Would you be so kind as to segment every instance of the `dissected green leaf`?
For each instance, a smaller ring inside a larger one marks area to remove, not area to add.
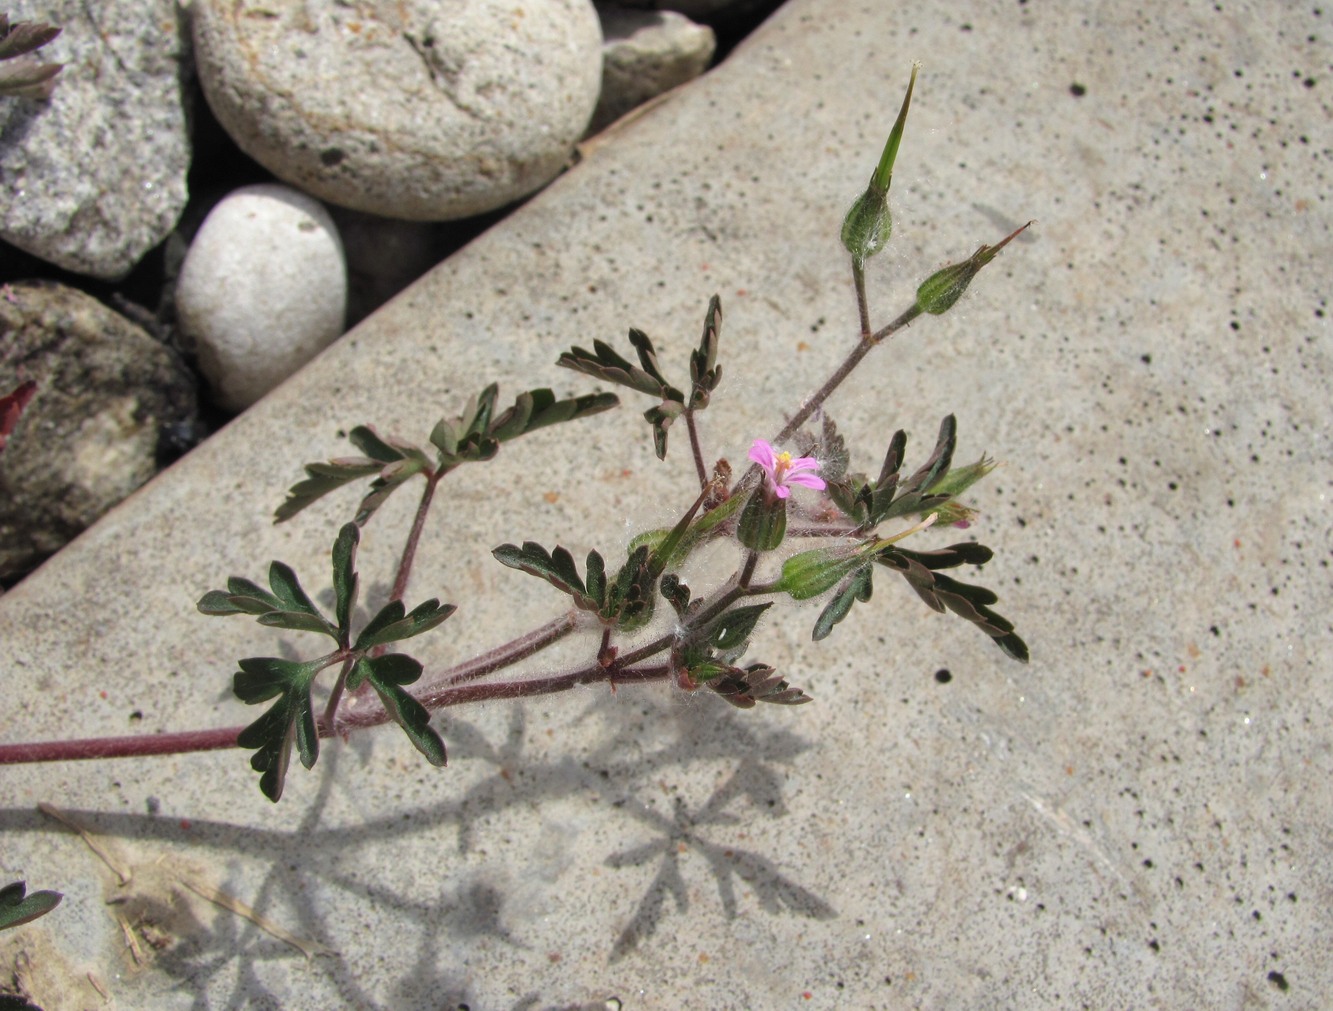
[[[377,474],[383,469],[383,463],[367,458],[334,459],[325,463],[312,463],[304,465],[307,478],[294,484],[287,492],[287,499],[275,510],[274,523],[281,523],[291,518],[327,494],[355,480]]]
[[[985,588],[963,583],[937,571],[963,564],[983,564],[992,557],[989,549],[977,544],[960,544],[934,552],[914,552],[894,546],[888,547],[876,553],[875,560],[901,573],[913,589],[929,607],[941,613],[948,610],[967,619],[988,635],[1008,656],[1026,663],[1030,655],[1026,644],[1014,631],[1013,624],[989,608],[999,599],[993,592]]]
[[[676,574],[668,574],[661,577],[659,584],[659,589],[662,595],[671,605],[681,620],[685,617],[690,600],[691,594],[690,588]]]
[[[438,626],[451,615],[456,608],[450,604],[441,605],[437,598],[431,598],[406,613],[403,603],[399,600],[392,601],[384,606],[361,631],[357,638],[353,648],[358,651],[416,636]]]
[[[405,457],[383,467],[376,478],[371,484],[370,491],[360,502],[354,520],[359,526],[364,526],[373,515],[395,491],[414,476],[429,469],[424,460],[414,457]]]
[[[618,406],[620,400],[612,393],[596,393],[557,401],[551,389],[541,388],[521,393],[513,406],[496,418],[491,427],[491,433],[498,441],[503,442],[548,426],[593,415]]]
[[[16,927],[33,920],[53,910],[61,901],[63,897],[61,893],[47,890],[42,890],[26,894],[26,882],[18,881],[0,888],[0,930]]]
[[[654,591],[657,580],[650,561],[652,556],[646,544],[633,550],[608,589],[606,599],[599,613],[605,621],[612,622],[623,632],[631,632],[640,628],[650,620],[654,609]]]
[[[562,592],[569,594],[579,609],[597,611],[603,602],[602,596],[591,594],[577,571],[574,561],[568,550],[558,545],[551,553],[539,544],[528,541],[520,548],[510,544],[504,544],[492,550],[493,556],[504,565],[529,573],[545,580]],[[601,559],[599,554],[596,562],[601,565]],[[601,579],[604,584],[604,570]]]
[[[871,599],[873,588],[873,568],[869,564],[854,572],[846,578],[834,597],[825,607],[817,619],[812,634],[812,639],[817,642],[827,637],[831,632],[833,627],[846,616],[855,601],[867,602]]]
[[[594,340],[592,353],[578,346],[561,354],[557,361],[557,365],[650,395],[665,398],[671,387],[657,375],[634,365],[601,340]],[[641,331],[630,330],[631,343],[635,341],[635,334],[641,334],[649,352],[648,359],[656,370],[655,356],[652,352],[651,343]],[[683,395],[676,391],[676,399],[683,401]],[[643,349],[639,349],[641,361],[645,356]]]
[[[359,527],[353,523],[348,523],[341,528],[332,550],[333,585],[335,596],[335,612],[340,641],[344,646],[350,637],[350,621],[358,593],[358,578],[355,566],[355,558],[359,540]]]
[[[429,726],[430,714],[419,702],[405,691],[403,686],[413,683],[420,677],[423,667],[415,658],[399,653],[392,653],[373,658],[363,658],[358,661],[348,681],[349,689],[368,681],[376,692],[386,711],[403,730],[413,744],[433,765],[442,766],[448,764],[445,745],[437,733]]]
[[[368,457],[382,464],[391,463],[405,458],[408,454],[404,447],[391,437],[382,437],[373,426],[364,425],[354,427],[347,435],[348,440]]]
[[[652,427],[655,453],[659,459],[664,460],[667,452],[668,438],[668,431],[673,422],[685,411],[685,404],[671,400],[663,400],[659,405],[644,411],[644,417]]]
[[[245,728],[237,737],[239,747],[257,750],[251,759],[252,768],[261,773],[260,789],[268,798],[276,803],[282,794],[292,746],[296,745],[302,764],[309,770],[318,758],[319,745],[311,698],[311,686],[315,677],[325,664],[324,660],[301,662],[269,657],[243,658],[234,677],[234,692],[244,703],[255,704],[276,698],[274,704],[257,720]]]
[[[708,687],[723,697],[734,706],[745,709],[751,708],[758,702],[796,706],[813,700],[800,689],[792,687],[770,667],[764,664],[754,664],[744,669],[732,667],[719,675],[704,671],[700,673],[710,673],[707,683]]]

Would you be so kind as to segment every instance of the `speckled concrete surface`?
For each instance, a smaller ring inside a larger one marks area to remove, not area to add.
[[[835,233],[891,122],[913,57],[925,63],[895,181],[897,236],[869,273],[878,319],[896,313],[925,272],[1034,217],[1031,239],[1006,249],[961,308],[882,351],[832,406],[868,465],[896,424],[922,453],[942,413],[957,411],[963,456],[989,451],[1006,462],[981,488],[977,537],[998,551],[984,575],[1034,651],[1025,668],[888,581],[823,644],[809,643],[810,609],[768,627],[753,649],[817,697],[813,706],[745,712],[656,689],[582,692],[520,706],[486,706],[443,719],[453,764],[433,771],[387,730],[328,747],[313,774],[295,769],[281,805],[264,802],[240,753],[0,770],[3,875],[67,892],[58,912],[0,939],[5,954],[65,982],[69,1006],[93,1005],[92,971],[119,1007],[555,1008],[616,995],[629,1008],[1321,1007],[1333,987],[1329,954],[1333,807],[1329,664],[1328,15],[1303,4],[1070,5],[970,4],[890,11],[882,2],[793,0],[728,63],[610,140],[538,199],[439,268],[0,601],[8,740],[236,724],[252,717],[227,692],[234,657],[298,646],[242,622],[200,618],[192,602],[233,572],[257,576],[273,556],[313,573],[351,499],[344,495],[277,529],[266,518],[303,460],[346,452],[337,431],[364,420],[423,439],[436,417],[485,382],[590,388],[550,366],[560,349],[641,326],[658,337],[667,361],[688,351],[713,291],[724,297],[727,379],[704,429],[711,450],[738,459],[850,346],[856,315]],[[414,591],[458,601],[461,612],[421,651],[433,664],[557,613],[553,593],[486,558],[484,548],[521,537],[613,552],[625,532],[661,522],[690,479],[685,455],[658,467],[635,410],[586,423],[569,444],[538,434],[504,451],[502,512],[484,472],[458,474],[432,527]],[[183,877],[223,887],[276,923],[339,952],[311,960],[176,883]],[[55,802],[98,833],[135,879],[124,887],[78,838],[34,810]],[[362,549],[367,574],[385,578],[406,500],[372,523]],[[141,966],[127,949],[117,915],[140,923]]]

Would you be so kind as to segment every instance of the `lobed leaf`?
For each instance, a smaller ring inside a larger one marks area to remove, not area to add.
[[[298,482],[288,489],[287,498],[275,511],[274,522],[281,523],[293,517],[322,497],[352,481],[378,473],[384,465],[368,458],[347,458],[334,460],[326,463],[313,463],[305,465],[307,478]]]
[[[543,579],[562,592],[569,594],[579,609],[597,611],[604,602],[604,594],[592,594],[578,573],[572,555],[563,547],[557,546],[553,552],[549,552],[539,544],[529,541],[520,548],[510,544],[504,544],[492,550],[493,556],[503,564]],[[604,586],[604,567],[598,554],[596,565],[603,566],[598,578]],[[590,568],[594,563],[590,554],[589,559]]]
[[[416,748],[435,766],[447,765],[447,756],[444,743],[437,733],[429,726],[430,714],[421,703],[404,690],[403,686],[414,683],[422,673],[422,664],[414,658],[401,653],[392,653],[373,658],[358,660],[348,681],[348,688],[354,688],[366,681],[373,687],[386,711],[403,730]]]
[[[943,614],[947,610],[966,618],[989,636],[1007,655],[1022,662],[1028,662],[1029,654],[1026,644],[1014,631],[1013,624],[989,608],[999,599],[993,592],[985,588],[964,583],[936,571],[963,564],[982,564],[991,558],[990,550],[981,545],[961,544],[935,552],[914,552],[895,547],[888,547],[876,553],[875,560],[901,573],[913,589],[929,607]]]
[[[827,637],[834,626],[845,618],[855,601],[867,602],[871,599],[873,588],[873,570],[871,566],[864,566],[848,576],[833,598],[818,617],[812,632],[812,639],[817,642]]]
[[[0,888],[0,930],[16,927],[33,920],[53,910],[61,901],[63,897],[61,893],[47,890],[36,891],[26,895],[26,882],[18,881]]]
[[[769,666],[762,664],[754,664],[744,669],[732,668],[720,676],[712,675],[707,686],[722,696],[734,706],[745,709],[752,708],[756,702],[764,702],[772,704],[795,705],[813,701],[802,690],[791,686]]]
[[[358,577],[355,568],[355,558],[359,540],[359,529],[355,523],[347,523],[340,529],[331,553],[332,561],[336,619],[341,644],[345,644],[350,637],[350,621],[358,593]]]
[[[234,692],[244,702],[253,705],[276,697],[274,704],[258,719],[244,729],[237,737],[237,746],[257,750],[251,759],[252,768],[261,773],[260,786],[262,792],[274,802],[280,800],[294,742],[303,765],[309,770],[318,758],[319,745],[310,692],[314,678],[326,663],[322,660],[299,662],[278,658],[243,658],[234,677]]]
[[[431,598],[405,614],[401,600],[394,600],[384,606],[361,631],[353,647],[358,651],[413,637],[436,627],[448,618],[457,609],[451,604],[441,605],[437,598]]]

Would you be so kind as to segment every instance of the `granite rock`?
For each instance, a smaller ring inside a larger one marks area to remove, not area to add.
[[[600,28],[590,0],[547,0],[537,3],[508,0],[458,0],[444,7],[421,0],[363,10],[325,1],[260,10],[216,3],[196,4],[193,29],[200,79],[212,110],[240,147],[281,179],[328,202],[384,216],[415,220],[452,220],[502,206],[535,191],[561,171],[595,108],[600,82]]]
[[[342,334],[347,293],[347,272],[341,240],[331,218],[318,201],[278,183],[244,187],[225,197],[208,215],[188,250],[176,286],[176,313],[181,332],[195,347],[200,368],[220,406],[233,411],[243,411]]]
[[[598,131],[646,101],[694,78],[706,70],[716,48],[716,38],[711,28],[693,23],[681,14],[610,7],[599,8],[604,38],[602,90],[589,132]]]
[[[174,0],[109,0],[96,4],[61,0],[42,6],[21,2],[9,10],[12,21],[37,18],[62,27],[62,33],[39,52],[43,59],[65,64],[50,100],[0,99],[0,192],[0,238],[63,269],[103,279],[120,279],[172,230],[186,202],[190,147],[182,82],[190,70]]]
[[[86,294],[54,283],[21,282],[5,286],[0,297],[0,387],[7,391],[26,379],[38,386],[0,456],[0,577],[19,575],[61,547],[156,473],[163,445],[172,441],[174,429],[192,424],[196,413],[195,380],[178,356],[144,330]]]

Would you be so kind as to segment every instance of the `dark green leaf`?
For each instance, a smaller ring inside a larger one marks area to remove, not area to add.
[[[47,890],[36,891],[25,896],[27,883],[19,881],[0,888],[0,930],[20,926],[50,912],[59,904],[63,896],[59,893]]]
[[[402,459],[407,455],[404,449],[393,444],[394,440],[381,437],[372,426],[357,426],[348,433],[348,439],[368,457],[383,464],[394,462]]]
[[[710,626],[709,635],[712,646],[718,650],[729,651],[740,647],[748,638],[763,612],[771,606],[771,601],[761,604],[738,607],[723,614]]]
[[[586,589],[587,595],[599,608],[605,602],[607,589],[605,570],[605,563],[601,555],[597,551],[593,550],[588,553],[586,560]]]
[[[402,654],[387,654],[364,662],[365,676],[375,690],[387,712],[402,729],[415,746],[433,765],[442,766],[448,764],[445,745],[437,733],[429,726],[430,714],[421,704],[400,687],[417,681],[423,666],[413,658]]]
[[[371,491],[361,500],[354,521],[362,527],[397,488],[417,474],[428,468],[422,460],[415,458],[403,458],[382,468],[378,477],[371,484]]]
[[[269,575],[270,586],[274,594],[283,605],[282,610],[303,612],[310,615],[322,618],[321,614],[300,585],[299,579],[291,567],[279,561],[273,561],[270,566]]]
[[[549,552],[539,544],[529,541],[520,548],[507,543],[492,550],[494,557],[503,564],[546,580],[562,592],[572,596],[577,607],[586,610],[598,610],[604,600],[604,595],[591,593],[578,573],[572,557],[566,548],[557,546],[553,552]],[[599,565],[602,559],[597,555]],[[604,584],[604,574],[600,578]]]
[[[606,600],[599,612],[603,619],[614,623],[623,632],[631,632],[641,627],[651,619],[654,607],[654,591],[657,577],[652,570],[650,548],[646,545],[641,545],[632,552],[608,591]]]
[[[868,602],[871,598],[873,587],[873,570],[871,566],[866,566],[852,573],[844,582],[833,598],[818,617],[812,633],[812,640],[819,641],[827,637],[831,632],[833,627],[846,616],[855,601]]]
[[[341,528],[332,550],[333,583],[337,626],[339,631],[340,643],[345,644],[350,638],[350,619],[358,594],[358,578],[355,566],[356,553],[359,542],[359,529],[355,523],[348,523]]]
[[[437,599],[431,598],[404,615],[403,602],[395,600],[384,606],[361,631],[353,648],[357,650],[366,650],[376,646],[412,637],[436,627],[449,617],[455,609],[455,605],[441,605]]]
[[[279,523],[288,520],[325,495],[352,481],[378,473],[384,467],[382,463],[366,458],[349,458],[305,465],[307,478],[293,485],[287,492],[288,498],[275,510],[274,522]]]
[[[681,619],[685,618],[691,595],[689,587],[676,574],[668,574],[660,578],[659,589],[664,598],[668,601]]]
[[[293,741],[306,768],[311,768],[317,759],[319,746],[310,692],[312,682],[325,663],[319,659],[302,663],[279,658],[246,658],[239,662],[240,669],[234,677],[234,693],[244,702],[255,704],[276,697],[277,701],[257,720],[244,729],[237,737],[239,747],[258,750],[251,760],[252,768],[261,773],[260,787],[262,792],[275,802],[281,798]]]
[[[668,431],[675,419],[681,415],[685,409],[683,404],[677,401],[665,400],[658,405],[644,412],[644,418],[652,425],[655,453],[659,459],[665,459],[667,451]]]
[[[684,402],[684,395],[666,382],[657,365],[655,351],[649,338],[641,330],[631,329],[629,333],[630,342],[636,349],[642,367],[637,367],[604,342],[595,339],[593,353],[577,346],[559,356],[557,364],[652,396]]]
[[[257,584],[242,577],[229,577],[227,585],[229,595],[255,600],[267,603],[267,609],[278,609],[282,606],[280,599]]]
[[[983,564],[992,557],[989,549],[977,544],[960,544],[934,552],[915,552],[891,546],[876,553],[876,561],[900,572],[925,603],[937,612],[952,611],[978,626],[1008,655],[1025,663],[1029,657],[1027,645],[1014,632],[1012,623],[989,608],[998,601],[996,595],[988,589],[963,583],[935,570],[966,564]]]

